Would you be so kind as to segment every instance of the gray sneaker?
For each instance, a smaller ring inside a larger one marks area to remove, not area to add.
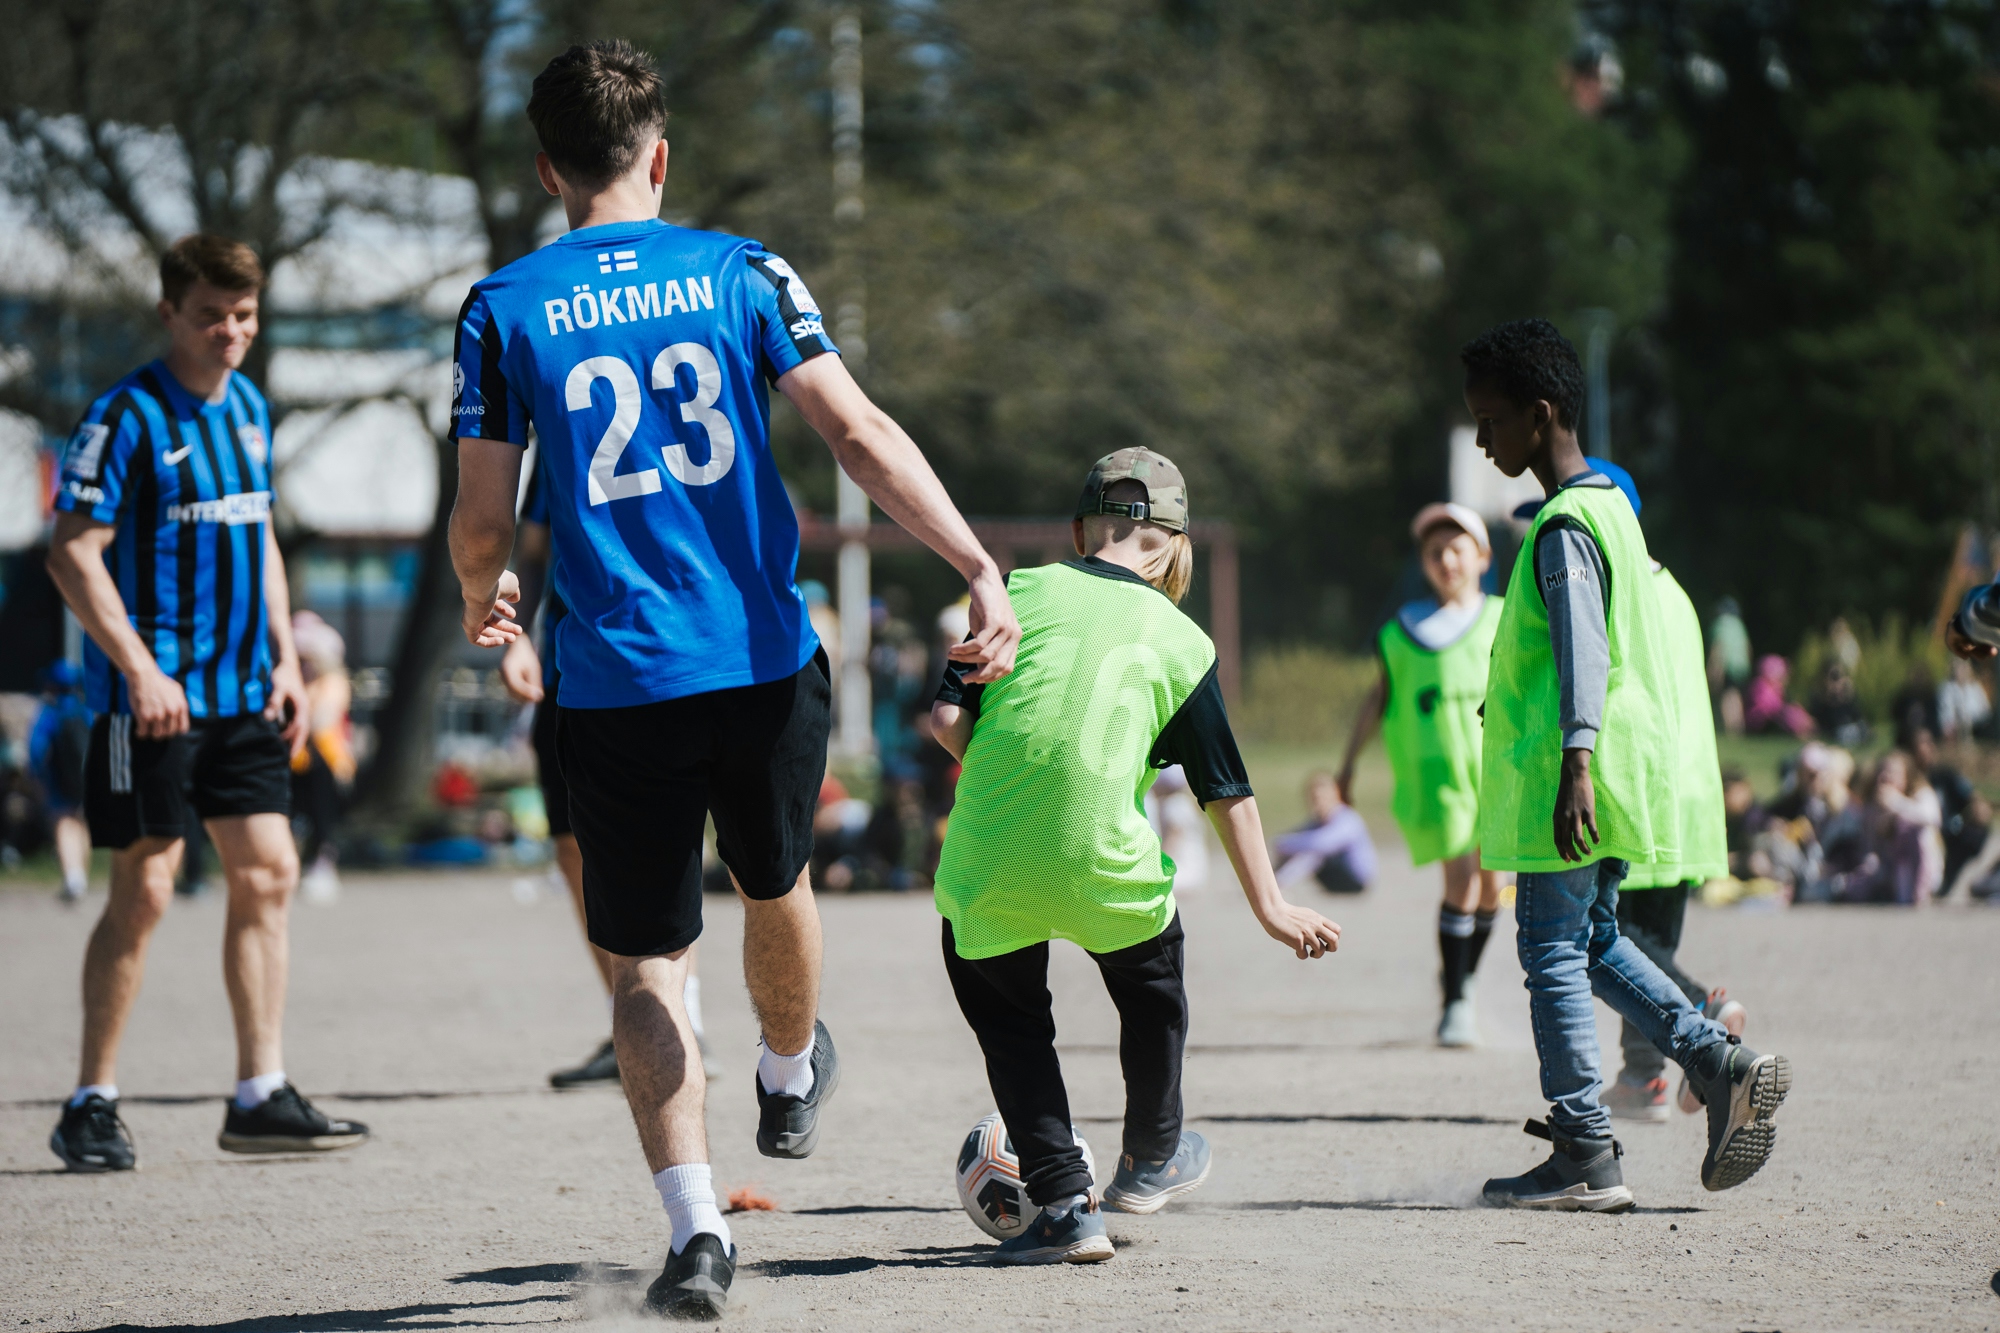
[[[1488,1179],[1483,1188],[1483,1199],[1489,1206],[1563,1211],[1624,1212],[1634,1207],[1634,1196],[1622,1181],[1622,1145],[1611,1137],[1571,1139],[1553,1131],[1546,1122],[1530,1120],[1524,1128],[1528,1134],[1551,1141],[1554,1149],[1549,1160],[1531,1172],[1519,1177]]]
[[[1211,1166],[1211,1148],[1203,1136],[1191,1131],[1182,1131],[1176,1153],[1164,1162],[1139,1161],[1130,1155],[1122,1155],[1113,1180],[1104,1193],[1104,1203],[1123,1212],[1143,1215],[1156,1212],[1173,1197],[1193,1191],[1204,1182]]]
[[[1093,1197],[1081,1204],[1057,1215],[1045,1209],[1021,1234],[1002,1243],[992,1252],[992,1263],[1006,1265],[1034,1265],[1099,1262],[1113,1257],[1115,1252],[1107,1234],[1101,1210]]]
[[[838,1086],[840,1071],[837,1055],[825,1023],[816,1020],[811,1060],[813,1082],[805,1097],[767,1093],[753,1068],[753,1078],[759,1110],[759,1124],[756,1136],[758,1150],[767,1157],[804,1159],[815,1149],[820,1130],[819,1113]]]
[[[1759,1055],[1732,1036],[1717,1073],[1711,1078],[1690,1078],[1707,1110],[1709,1146],[1701,1167],[1702,1184],[1710,1191],[1721,1191],[1741,1184],[1757,1174],[1775,1147],[1776,1127],[1771,1117],[1790,1091],[1791,1073],[1788,1059],[1781,1055]]]

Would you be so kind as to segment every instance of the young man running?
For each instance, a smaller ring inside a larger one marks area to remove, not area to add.
[[[1487,1180],[1484,1195],[1494,1205],[1561,1210],[1622,1211],[1632,1207],[1600,1088],[1593,991],[1680,1065],[1708,1110],[1709,1147],[1699,1174],[1710,1191],[1737,1186],[1762,1167],[1775,1142],[1772,1114],[1790,1087],[1785,1057],[1759,1056],[1707,1017],[1616,926],[1618,886],[1630,863],[1680,864],[1681,703],[1650,559],[1636,516],[1611,479],[1586,464],[1573,433],[1583,397],[1581,367],[1573,347],[1545,320],[1522,320],[1491,329],[1464,347],[1465,397],[1482,448],[1509,477],[1532,471],[1546,493],[1514,568],[1496,635],[1486,702],[1479,837],[1484,868],[1517,871],[1517,946],[1525,973],[1549,1119],[1528,1126],[1555,1146],[1549,1161],[1524,1176]]]
[[[668,162],[662,83],[650,59],[620,41],[570,48],[537,77],[527,110],[543,149],[536,162],[545,188],[562,199],[570,233],[475,285],[461,316],[453,418],[461,462],[452,540],[470,641],[495,647],[518,637],[510,555],[522,453],[531,423],[545,452],[556,587],[569,611],[557,625],[557,747],[582,863],[589,938],[612,958],[616,1054],[627,1099],[672,1228],[671,1251],[647,1308],[673,1317],[716,1318],[725,1303],[736,1260],[706,1166],[702,1073],[683,1000],[687,950],[701,932],[701,848],[708,816],[744,904],[744,972],[764,1041],[756,1073],[761,1152],[796,1159],[811,1153],[839,1068],[826,1026],[817,1021],[822,936],[806,870],[828,734],[831,682],[794,579],[799,533],[769,445],[766,381],[774,381],[876,503],[968,577],[973,638],[951,651],[981,681],[1010,671],[1020,634],[999,575],[912,442],[848,377],[810,295],[787,263],[750,240],[664,225],[658,216]]]
[[[522,632],[508,647],[500,665],[503,682],[513,699],[538,706],[531,726],[538,776],[557,868],[568,888],[579,921],[587,923],[583,890],[582,860],[570,819],[568,786],[564,783],[556,750],[556,698],[561,677],[552,652],[537,651],[537,632],[546,644],[552,643],[554,627],[567,610],[550,588],[551,553],[546,482],[538,465],[523,498],[513,567],[521,587]],[[619,1081],[615,1044],[608,1036],[583,1063],[550,1074],[551,1087],[565,1089]],[[690,946],[684,1001],[708,1079],[721,1073],[706,1044],[694,945]],[[586,944],[609,999],[614,984],[610,956],[586,939]]]
[[[190,810],[201,818],[222,862],[228,887],[223,970],[236,1027],[238,1081],[219,1142],[236,1153],[321,1151],[358,1145],[368,1134],[363,1124],[325,1117],[290,1086],[283,1071],[281,1032],[288,961],[288,905],[300,871],[290,829],[290,759],[306,739],[307,701],[291,633],[287,578],[270,524],[269,415],[262,395],[238,370],[257,332],[262,269],[250,249],[226,238],[194,234],[162,256],[160,317],[172,343],[166,357],[131,374],[92,405],[66,451],[48,569],[85,631],[86,698],[96,713],[87,761],[85,808],[93,844],[113,850],[109,901],[87,947],[83,983],[85,1015],[81,1073],[50,1145],[73,1171],[126,1170],[135,1166],[134,1147],[118,1113],[115,1055],[142,978],[149,937],[171,900]]]
[[[1502,885],[1499,873],[1480,869],[1476,838],[1481,771],[1479,710],[1485,698],[1489,660],[1501,604],[1481,591],[1481,580],[1491,563],[1490,535],[1478,513],[1458,504],[1433,503],[1420,510],[1411,525],[1423,572],[1435,596],[1407,603],[1381,631],[1377,642],[1382,672],[1356,718],[1338,779],[1342,799],[1350,802],[1356,756],[1379,724],[1395,780],[1392,809],[1416,866],[1442,862],[1443,888],[1438,931],[1444,1008],[1435,1035],[1440,1046],[1463,1048],[1478,1045],[1478,1029],[1469,992],[1497,913]]]

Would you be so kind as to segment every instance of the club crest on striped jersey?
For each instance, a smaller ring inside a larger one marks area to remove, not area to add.
[[[260,466],[264,465],[268,456],[268,443],[261,427],[253,422],[237,427],[238,440],[253,463]]]
[[[110,436],[110,426],[100,423],[86,423],[79,426],[70,441],[65,454],[65,470],[74,477],[88,480],[96,478],[100,469],[103,450]]]

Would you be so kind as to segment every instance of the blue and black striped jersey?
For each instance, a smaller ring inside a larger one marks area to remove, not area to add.
[[[262,711],[268,699],[271,657],[264,586],[266,535],[272,496],[269,477],[270,416],[265,399],[245,375],[233,373],[222,402],[210,404],[189,393],[157,360],[126,377],[91,405],[66,449],[56,507],[116,528],[105,556],[133,626],[164,671],[183,685],[194,718],[225,717]],[[94,642],[85,641],[86,698],[94,712],[129,712],[130,702],[123,680]]]

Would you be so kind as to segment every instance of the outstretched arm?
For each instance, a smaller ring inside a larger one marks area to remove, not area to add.
[[[1220,798],[1208,804],[1207,811],[1256,918],[1270,936],[1292,949],[1299,958],[1317,958],[1337,949],[1341,927],[1316,912],[1290,903],[1282,896],[1271,865],[1254,796]]]
[[[1387,674],[1385,665],[1379,672],[1375,683],[1364,699],[1356,716],[1345,753],[1336,777],[1336,784],[1344,804],[1353,804],[1352,789],[1354,770],[1360,752],[1380,727],[1387,700]]]
[[[950,659],[976,665],[966,680],[985,684],[1011,672],[1021,634],[996,563],[979,543],[917,446],[893,420],[865,396],[838,356],[821,355],[801,364],[777,379],[778,387],[827,443],[840,467],[893,519],[953,565],[969,581],[971,637],[948,650]]]

